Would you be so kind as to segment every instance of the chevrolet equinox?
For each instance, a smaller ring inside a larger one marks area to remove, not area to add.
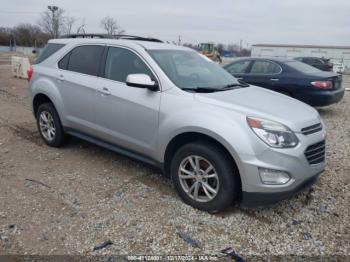
[[[219,212],[235,202],[240,202],[246,206],[258,206],[274,203],[312,185],[325,168],[325,127],[318,113],[314,108],[287,96],[239,81],[216,64],[189,48],[163,43],[158,40],[138,37],[98,38],[66,37],[50,41],[28,73],[32,106],[40,135],[48,146],[59,147],[63,145],[67,135],[72,135],[133,158],[160,167],[165,175],[170,177],[179,196],[184,202],[198,209],[210,212]]]

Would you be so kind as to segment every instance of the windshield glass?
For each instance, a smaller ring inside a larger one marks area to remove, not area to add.
[[[209,61],[194,51],[178,50],[148,50],[153,59],[155,60],[164,72],[175,85],[182,89],[199,88],[212,88],[223,89],[230,85],[239,85],[239,82],[231,75],[214,62]]]
[[[322,71],[314,67],[309,65],[302,62],[296,61],[289,61],[291,62],[286,62],[287,65],[300,72],[306,73],[310,73],[319,72]]]

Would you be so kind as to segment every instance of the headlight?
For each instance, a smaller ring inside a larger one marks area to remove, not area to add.
[[[296,136],[293,131],[292,131],[287,127],[282,124],[273,121],[248,117],[247,118],[248,124],[257,136],[263,141],[270,146],[276,148],[292,148],[296,146],[300,142]]]

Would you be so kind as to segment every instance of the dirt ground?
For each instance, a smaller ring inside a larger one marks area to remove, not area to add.
[[[141,163],[80,140],[72,138],[67,146],[59,149],[47,147],[40,139],[27,97],[27,81],[13,78],[10,73],[9,53],[0,53],[0,254],[79,254],[83,255],[104,254],[209,254],[214,255],[224,248],[231,247],[242,256],[273,254],[277,255],[332,256],[339,255],[350,256],[349,200],[350,190],[350,94],[348,90],[342,102],[319,110],[327,126],[327,168],[316,185],[310,190],[271,207],[256,209],[244,209],[235,205],[219,215],[211,215],[194,209],[182,203],[173,190],[170,182],[156,170]],[[108,240],[114,244],[93,252],[95,246]],[[344,77],[344,85],[350,88],[350,77]],[[187,235],[187,242],[178,235]]]

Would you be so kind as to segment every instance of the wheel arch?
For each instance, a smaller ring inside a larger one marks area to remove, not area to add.
[[[45,94],[41,93],[39,93],[34,96],[32,104],[34,116],[36,117],[37,111],[40,106],[41,105],[45,103],[51,103],[55,106],[53,101],[50,97]]]
[[[164,172],[168,177],[170,173],[170,168],[171,160],[177,150],[182,146],[188,143],[198,141],[202,141],[206,142],[211,143],[219,147],[227,156],[231,161],[235,169],[238,174],[240,185],[240,189],[242,189],[242,182],[241,173],[239,170],[238,164],[236,160],[232,155],[227,147],[222,143],[216,139],[206,134],[198,132],[184,132],[173,137],[167,145],[164,156]]]

